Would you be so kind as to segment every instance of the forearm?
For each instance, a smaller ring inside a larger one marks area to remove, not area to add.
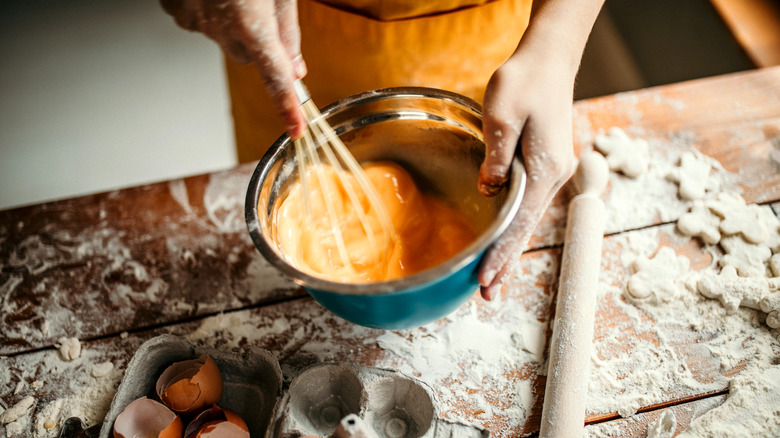
[[[594,23],[605,0],[533,0],[531,19],[527,30],[513,56],[531,53],[538,57],[549,61],[551,56],[558,61],[563,61],[565,66],[574,78],[578,69],[583,51]]]

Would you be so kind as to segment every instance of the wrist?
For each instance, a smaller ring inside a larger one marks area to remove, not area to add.
[[[514,55],[522,53],[532,53],[538,62],[557,62],[573,79],[578,70],[583,51],[596,18],[604,0],[535,0],[531,20],[527,29]]]

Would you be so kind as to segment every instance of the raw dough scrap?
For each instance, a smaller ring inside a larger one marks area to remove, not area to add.
[[[704,201],[698,200],[692,204],[690,211],[680,216],[677,223],[677,229],[683,234],[689,236],[699,236],[705,243],[713,245],[718,243],[721,239],[720,226],[721,218],[713,213],[711,211]]]
[[[707,191],[712,191],[718,188],[717,180],[710,178],[712,166],[707,157],[699,153],[695,153],[691,151],[686,151],[681,156],[679,166],[670,171],[667,175],[667,179],[678,184],[678,193],[681,198],[685,200],[694,200],[703,198]]]
[[[742,197],[738,195],[732,195],[720,192],[715,200],[710,200],[707,204],[712,211],[724,219],[720,222],[720,231],[725,235],[741,234],[749,243],[760,243],[766,239],[768,234],[765,226],[763,222],[759,220],[760,208],[756,205],[751,204],[747,205]]]
[[[726,236],[721,239],[720,244],[726,253],[719,261],[720,266],[723,267],[730,265],[735,267],[739,275],[743,277],[766,277],[766,263],[770,258],[772,254],[770,249],[763,245],[757,245],[747,242],[741,237],[737,235],[732,236]]]
[[[605,156],[610,169],[614,171],[620,171],[628,177],[635,178],[647,170],[649,162],[649,146],[647,141],[643,139],[632,139],[627,136],[623,130],[617,127],[610,128],[609,135],[600,134],[595,137],[595,148]]]
[[[735,266],[727,265],[721,271],[720,275],[704,275],[697,281],[697,290],[704,296],[714,299],[719,299],[729,314],[735,313],[738,307],[746,307],[757,310],[763,310],[760,304],[765,297],[780,286],[780,279],[769,279],[765,277],[738,277]]]
[[[10,408],[4,411],[0,415],[0,424],[7,424],[15,421],[25,414],[28,409],[35,403],[35,399],[31,396],[27,396],[18,402]]]
[[[76,337],[71,338],[65,337],[61,337],[58,341],[57,347],[63,360],[67,361],[71,361],[76,359],[81,356],[81,346],[79,341]]]
[[[641,257],[632,262],[634,273],[630,278],[627,285],[628,294],[636,298],[646,298],[653,294],[658,298],[668,296],[673,296],[678,288],[674,281],[688,271],[690,264],[689,259],[683,256],[677,256],[673,249],[669,247],[662,247],[652,259]]]
[[[774,328],[780,328],[780,291],[776,291],[765,296],[760,300],[759,305],[760,309],[767,314],[766,322],[769,327]],[[770,281],[774,280],[780,282],[780,279],[770,279]],[[777,286],[774,290],[778,290]]]

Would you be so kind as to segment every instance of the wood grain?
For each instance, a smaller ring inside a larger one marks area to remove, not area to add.
[[[278,358],[288,379],[308,365],[324,361],[341,361],[406,370],[411,376],[426,377],[421,368],[379,342],[388,333],[417,344],[441,332],[459,318],[472,317],[484,322],[493,334],[518,318],[533,318],[549,339],[567,205],[574,191],[568,186],[559,194],[536,231],[529,252],[523,255],[511,280],[503,288],[497,306],[475,297],[450,320],[417,330],[386,332],[356,327],[330,314],[265,263],[250,242],[243,220],[243,200],[252,166],[242,166],[234,170],[8,210],[0,212],[0,344],[0,404],[6,408],[30,393],[39,400],[30,412],[34,419],[50,402],[65,398],[79,399],[85,386],[96,382],[90,373],[91,365],[111,360],[116,370],[104,383],[109,388],[121,379],[121,371],[141,342],[159,333],[181,334],[202,344],[229,349],[253,345],[269,350]],[[682,83],[579,102],[575,105],[575,137],[577,151],[590,148],[595,135],[615,125],[649,140],[657,159],[669,161],[692,147],[722,163],[748,202],[768,204],[780,212],[780,171],[770,156],[780,148],[780,67]],[[651,212],[669,200],[637,190],[633,201],[650,211],[635,223],[613,229],[604,241],[594,343],[598,361],[616,361],[646,349],[666,347],[688,371],[696,385],[672,384],[664,398],[648,400],[628,419],[591,405],[585,422],[609,431],[609,436],[640,437],[663,409],[674,409],[681,428],[696,414],[722,403],[730,377],[749,364],[749,359],[727,369],[706,347],[721,335],[715,327],[698,327],[654,319],[651,308],[630,302],[622,291],[631,272],[626,250],[633,240],[653,242],[651,252],[668,245],[689,259],[693,270],[712,270],[721,252],[675,234],[673,217],[661,218]],[[518,349],[516,360],[493,367],[502,379],[474,382],[469,361],[451,364],[450,378],[435,382],[443,400],[439,413],[443,418],[467,420],[488,428],[498,437],[528,435],[538,432],[545,378],[539,374],[543,361]],[[62,335],[82,339],[86,352],[80,361],[63,363],[53,346]],[[502,385],[502,381],[529,385],[536,400],[521,422],[509,410],[521,403],[518,393]],[[619,175],[611,177],[612,193],[628,181]],[[35,380],[45,382],[40,390],[30,387]],[[498,414],[486,418],[485,407]],[[622,223],[615,214],[612,225]]]

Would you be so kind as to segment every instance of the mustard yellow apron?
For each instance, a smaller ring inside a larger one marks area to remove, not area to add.
[[[301,27],[301,50],[308,69],[305,81],[316,104],[322,106],[357,93],[380,88],[402,86],[423,86],[450,90],[481,102],[489,77],[514,51],[527,25],[530,14],[531,0],[496,0],[439,13],[431,13],[429,1],[400,2],[401,8],[380,7],[362,10],[357,8],[367,0],[333,0],[329,3],[339,3],[339,8],[312,0],[299,0],[299,19]],[[238,159],[242,163],[259,159],[285,129],[255,67],[238,65],[227,59],[226,69],[234,122]],[[457,0],[445,0],[439,5],[450,8]],[[349,1],[358,6],[347,9],[340,5]],[[459,0],[461,4],[473,4],[474,0]]]

